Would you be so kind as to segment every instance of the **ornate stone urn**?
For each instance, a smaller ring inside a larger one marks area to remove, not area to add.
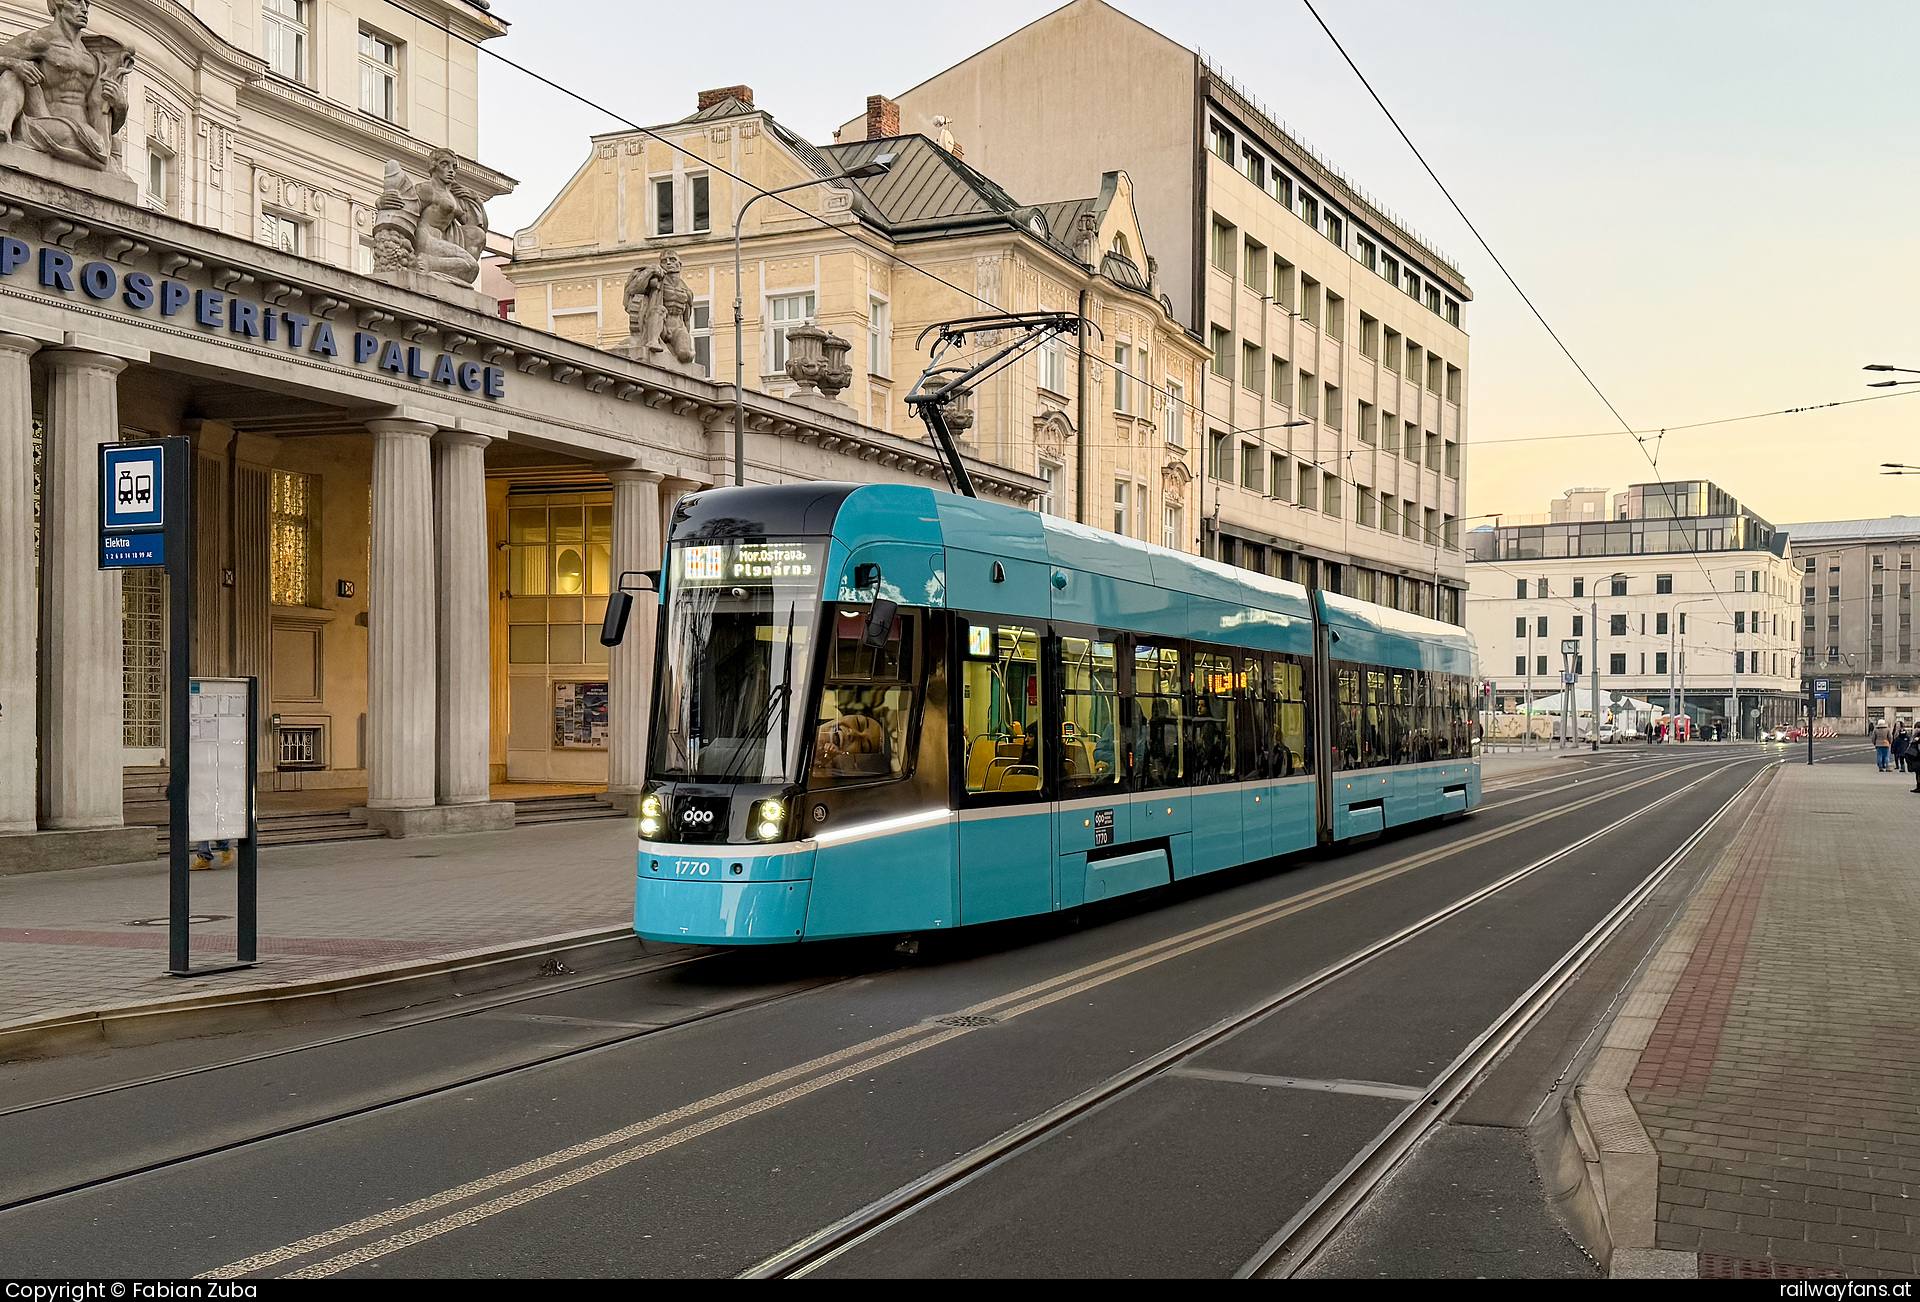
[[[828,369],[826,341],[831,336],[813,322],[809,321],[789,330],[786,337],[788,356],[785,368],[787,374],[796,384],[798,394],[807,395],[815,392],[816,387],[825,388],[821,383]]]
[[[955,437],[966,437],[975,423],[975,414],[971,406],[972,392],[967,390],[957,390],[942,406],[949,430]]]
[[[827,331],[822,340],[825,355],[823,368],[817,381],[819,388],[829,400],[837,401],[839,394],[849,386],[853,378],[853,372],[847,360],[852,346],[849,341]]]

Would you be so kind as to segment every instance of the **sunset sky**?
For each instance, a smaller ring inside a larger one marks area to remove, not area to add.
[[[1321,12],[1496,253],[1618,410],[1637,429],[1658,429],[1893,392],[1897,397],[1822,411],[1676,431],[1645,452],[1658,454],[1659,475],[1504,279],[1298,1],[1121,0],[1118,6],[1184,44],[1207,49],[1299,134],[1460,263],[1477,295],[1470,309],[1469,512],[1544,513],[1549,498],[1576,484],[1616,489],[1655,477],[1713,479],[1773,522],[1920,512],[1920,477],[1881,477],[1880,461],[1920,460],[1920,390],[1868,390],[1868,361],[1920,366],[1920,319],[1902,305],[1920,288],[1912,235],[1920,184],[1912,142],[1920,6],[1626,1],[1603,9],[1524,3],[1318,0]],[[646,6],[546,0],[539,15],[490,45],[646,126],[690,112],[697,89],[742,82],[755,87],[758,104],[816,142],[862,109],[866,94],[896,93],[1055,7],[1046,2],[883,7],[841,0],[745,0],[727,8],[766,36],[744,49],[699,5]],[[529,223],[584,158],[588,134],[621,125],[491,60],[484,60],[482,156],[518,178],[519,191],[489,209],[496,229]],[[497,0],[502,17],[533,18],[515,0]]]

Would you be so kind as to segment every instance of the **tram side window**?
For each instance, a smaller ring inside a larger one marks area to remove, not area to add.
[[[1195,651],[1191,657],[1193,708],[1187,720],[1188,752],[1192,784],[1206,786],[1235,780],[1236,748],[1234,709],[1235,674],[1232,654],[1223,650]]]
[[[1374,667],[1364,667],[1363,674],[1365,697],[1361,736],[1361,767],[1373,767],[1388,763],[1388,730],[1387,715],[1389,707],[1387,670]]]
[[[1385,744],[1385,761],[1390,764],[1414,763],[1418,753],[1417,716],[1414,705],[1416,671],[1401,669],[1382,670],[1388,681],[1390,695],[1383,715],[1386,727]]]
[[[1038,792],[1042,787],[1046,750],[1042,727],[1039,630],[1026,626],[969,624],[962,668],[961,719],[967,790],[979,794]]]
[[[1062,799],[1078,794],[1095,794],[1118,785],[1122,774],[1118,750],[1121,719],[1115,643],[1076,637],[1063,637],[1058,640],[1062,710],[1059,769]]]
[[[1311,743],[1307,693],[1309,681],[1308,662],[1284,656],[1276,656],[1272,668],[1272,690],[1277,714],[1272,776],[1285,777],[1313,773],[1313,748]]]
[[[1137,644],[1133,650],[1136,721],[1135,738],[1139,749],[1137,773],[1144,789],[1187,786],[1187,759],[1182,721],[1184,710],[1181,652],[1178,646]]]
[[[816,726],[810,780],[815,785],[851,784],[900,777],[911,768],[911,727],[915,694],[913,668],[915,615],[904,610],[896,616],[886,645],[876,651],[861,645],[868,618],[867,608],[835,608],[833,634]]]
[[[1361,766],[1361,745],[1363,694],[1360,666],[1351,664],[1335,665],[1335,712],[1333,746],[1333,760],[1337,769],[1354,769]]]
[[[1440,760],[1451,759],[1456,751],[1456,723],[1459,701],[1457,675],[1437,674],[1422,674],[1429,681],[1432,748],[1431,758]]]

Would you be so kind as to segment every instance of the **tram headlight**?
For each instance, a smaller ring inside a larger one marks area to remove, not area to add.
[[[642,796],[639,811],[639,832],[644,837],[652,838],[660,832],[664,822],[664,803],[657,792],[648,792]]]
[[[777,841],[782,837],[787,810],[780,798],[767,798],[756,802],[750,819],[750,823],[756,836],[763,841]]]

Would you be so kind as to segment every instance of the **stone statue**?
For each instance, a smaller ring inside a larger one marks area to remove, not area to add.
[[[486,215],[480,198],[456,179],[460,161],[456,153],[441,147],[430,155],[429,176],[417,184],[407,177],[396,160],[387,161],[382,193],[377,202],[373,238],[374,270],[379,273],[414,272],[467,287],[479,276],[479,258],[485,247]]]
[[[19,143],[63,161],[102,171],[121,171],[113,156],[113,140],[127,119],[126,79],[133,66],[134,53],[112,37],[85,33],[89,17],[89,0],[47,0],[54,22],[16,36],[0,47],[0,144]]]
[[[680,364],[672,369],[685,369],[694,363],[695,352],[691,332],[692,292],[681,275],[682,261],[674,251],[664,252],[657,264],[640,266],[631,273],[624,290],[624,302],[630,323],[629,354],[637,360],[663,365]]]

